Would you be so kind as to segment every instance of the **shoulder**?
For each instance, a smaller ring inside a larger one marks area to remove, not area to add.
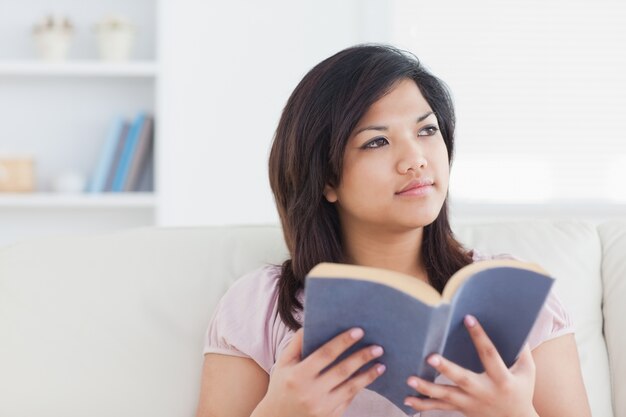
[[[273,265],[267,265],[247,273],[236,280],[227,290],[221,298],[214,313],[214,317],[226,322],[230,325],[247,325],[250,321],[251,317],[264,311],[266,315],[272,313],[277,302],[278,294],[277,288],[280,271],[280,267]]]
[[[260,300],[271,298],[275,296],[281,269],[278,265],[265,265],[247,273],[236,280],[228,289],[222,298],[221,303],[233,303],[245,305],[249,298]]]
[[[523,260],[520,258],[507,253],[489,254],[476,249],[473,249],[469,251],[473,261],[474,262],[489,260],[507,259],[518,260]]]
[[[280,266],[266,265],[244,275],[233,283],[220,300],[210,321],[205,340],[204,353],[215,353],[253,358],[268,374],[275,361],[277,349],[287,334],[288,330],[280,318],[278,311],[278,283],[280,275]]]
[[[549,294],[528,337],[527,342],[532,350],[544,342],[569,333],[574,333],[575,329],[574,323],[570,314],[561,301],[554,289],[552,289]]]

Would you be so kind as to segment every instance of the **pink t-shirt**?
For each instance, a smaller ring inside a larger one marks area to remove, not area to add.
[[[277,285],[281,267],[268,265],[247,274],[233,284],[219,302],[208,326],[203,353],[214,353],[251,358],[271,376],[277,358],[290,341],[294,332],[285,326],[278,313],[278,298]],[[532,350],[543,342],[567,333],[573,333],[574,329],[571,318],[552,290],[527,340]],[[342,417],[407,417],[404,413],[385,398],[372,391],[364,389],[354,399]],[[414,415],[424,417],[462,417],[461,413],[446,411],[426,411]],[[508,255],[485,256],[473,251],[473,260],[512,258]],[[441,374],[435,381],[439,383],[453,384]],[[302,322],[302,315],[296,315],[297,320]]]

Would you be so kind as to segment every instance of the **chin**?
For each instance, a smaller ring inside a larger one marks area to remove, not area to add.
[[[440,213],[441,209],[441,204],[436,207],[431,207],[427,209],[423,208],[417,213],[413,213],[410,219],[407,219],[410,224],[414,227],[421,227],[426,226],[432,223],[436,220]]]
[[[437,218],[438,212],[437,214],[428,216],[429,215],[424,215],[410,219],[408,219],[404,222],[402,222],[404,227],[407,229],[415,229],[424,227],[429,225],[433,223]]]

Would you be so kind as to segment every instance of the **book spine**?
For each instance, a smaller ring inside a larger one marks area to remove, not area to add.
[[[426,360],[431,354],[436,353],[442,354],[448,330],[450,318],[451,308],[450,304],[441,304],[433,310],[425,340],[423,353],[418,370],[418,376],[426,380],[434,381],[438,373],[435,369],[428,364]]]
[[[130,127],[130,123],[124,119],[123,127],[120,133],[117,143],[116,149],[114,155],[110,164],[108,168],[108,173],[104,188],[104,192],[109,192],[113,191],[113,183],[121,157],[126,141]]]
[[[116,116],[109,128],[99,159],[91,180],[87,189],[87,192],[92,193],[98,193],[105,190],[108,171],[114,157],[119,137],[124,125],[124,119],[120,116]]]
[[[125,182],[127,181],[130,167],[130,163],[136,150],[136,147],[140,132],[145,119],[145,113],[140,113],[135,119],[130,129],[120,161],[113,184],[113,192],[123,192],[124,190]]]
[[[153,137],[153,119],[151,115],[146,115],[144,122],[141,129],[135,151],[130,163],[129,172],[128,177],[124,185],[124,192],[136,191],[139,183],[141,173],[145,168],[149,151],[152,145]]]
[[[147,157],[147,161],[143,170],[140,175],[139,183],[134,191],[141,192],[154,192],[154,151],[152,146]]]

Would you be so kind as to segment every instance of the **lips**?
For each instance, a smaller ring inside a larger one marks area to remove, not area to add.
[[[418,190],[424,188],[428,188],[434,184],[434,180],[427,178],[417,179],[410,181],[406,186],[395,194],[404,194],[408,193],[413,190]]]

